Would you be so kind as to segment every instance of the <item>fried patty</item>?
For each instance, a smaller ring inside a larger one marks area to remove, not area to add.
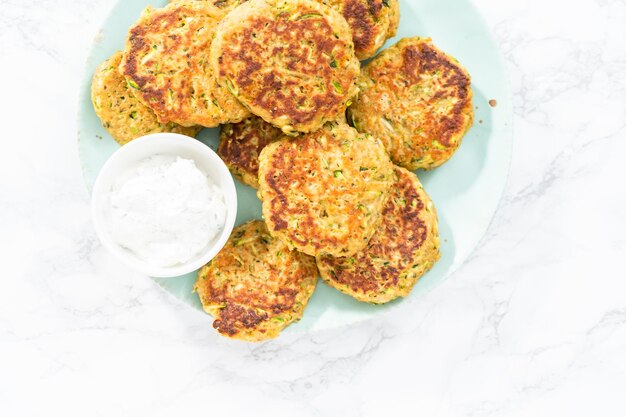
[[[153,111],[138,100],[131,92],[129,87],[124,78],[117,70],[122,57],[122,52],[117,52],[96,67],[91,86],[91,97],[94,109],[104,127],[119,144],[123,145],[138,137],[153,133],[164,132],[170,132],[182,134],[193,137],[198,133],[201,127],[197,126],[184,127],[173,123],[160,123]]]
[[[398,0],[319,0],[330,6],[342,14],[350,26],[353,33],[353,40],[355,48],[355,52],[358,59],[363,60],[367,59],[375,55],[377,51],[384,43],[388,39],[395,36],[399,22],[399,4]]]
[[[251,112],[282,129],[285,133],[317,131],[326,121],[337,119],[357,92],[355,82],[360,70],[359,63],[355,55],[350,28],[343,17],[332,8],[311,0],[251,0],[239,6],[220,23],[211,51],[211,62],[223,86],[227,87]]]
[[[257,116],[252,116],[238,123],[223,125],[220,132],[220,140],[218,148],[218,154],[229,168],[232,174],[248,185],[254,188],[258,188],[258,178],[259,156],[262,149],[268,144],[278,139],[283,136],[282,131]]]
[[[473,123],[472,93],[470,77],[464,68],[453,58],[436,48],[428,38],[413,37],[403,39],[380,54],[364,68],[358,83],[360,94],[348,111],[349,118],[356,129],[373,135],[382,140],[394,163],[412,170],[420,168],[429,169],[439,166],[448,160],[459,147],[462,139]]]
[[[317,263],[322,279],[329,285],[361,301],[379,304],[387,302],[399,297],[406,297],[419,278],[430,269],[440,257],[437,219],[435,207],[415,174],[403,168],[396,167],[397,181],[394,185],[392,193],[383,211],[384,220],[380,225],[364,250],[350,257],[333,257],[325,256],[317,257]]]
[[[348,23],[353,33],[353,41],[356,55],[359,60],[364,60],[373,56],[386,40],[394,36],[397,30],[399,22],[399,0],[316,0],[320,3],[326,4],[342,14]],[[216,6],[225,9],[231,10],[247,0],[200,0],[209,1]],[[169,2],[179,2],[185,0],[172,0]]]
[[[198,294],[203,305],[204,310],[215,318],[213,326],[222,336],[249,341],[258,341],[275,337],[289,324],[300,319],[307,304],[315,288],[318,274],[314,258],[289,249],[285,244],[270,235],[264,223],[258,219],[235,228],[226,244],[216,257],[200,270],[194,289]]]
[[[261,152],[259,171],[259,196],[262,201],[262,212],[271,233],[281,239],[290,247],[310,255],[329,254],[335,256],[345,256],[353,254],[363,249],[380,223],[382,211],[395,178],[392,164],[381,142],[368,135],[361,134],[345,124],[331,122],[318,131],[296,138],[285,138],[267,145]]]
[[[126,78],[133,92],[143,103],[152,108],[161,122],[174,122],[185,126],[198,125],[213,127],[223,123],[240,121],[250,113],[225,89],[220,86],[209,63],[209,52],[218,22],[226,15],[227,11],[205,1],[181,1],[172,3],[161,9],[147,8],[136,23],[130,28],[122,61],[120,65],[120,71]]]

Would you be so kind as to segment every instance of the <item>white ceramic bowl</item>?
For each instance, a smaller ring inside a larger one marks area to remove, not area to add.
[[[210,261],[224,246],[234,226],[237,210],[237,199],[234,181],[227,167],[215,152],[198,140],[182,135],[171,133],[157,133],[138,138],[123,146],[112,155],[103,166],[95,182],[92,194],[92,214],[96,232],[104,247],[126,265],[153,277],[174,277],[194,271]],[[134,167],[143,160],[156,154],[170,156],[177,156],[193,160],[198,168],[222,189],[227,210],[226,222],[222,231],[200,254],[185,263],[169,267],[159,267],[149,264],[115,242],[108,228],[103,215],[108,204],[108,193],[114,180],[122,173]]]

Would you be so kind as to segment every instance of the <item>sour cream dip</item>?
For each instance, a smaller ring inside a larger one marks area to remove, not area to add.
[[[225,227],[227,211],[222,190],[196,166],[193,160],[174,156],[154,155],[143,160],[136,166],[124,172],[112,181],[104,212],[105,221],[115,242],[138,258],[156,267],[169,267],[182,264],[197,256],[210,246]]]

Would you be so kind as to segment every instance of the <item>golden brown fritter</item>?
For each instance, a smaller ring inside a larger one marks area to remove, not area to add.
[[[92,80],[91,91],[91,97],[94,108],[104,127],[119,144],[123,145],[136,138],[144,135],[161,132],[168,132],[177,133],[193,137],[198,133],[201,127],[197,126],[185,127],[172,123],[160,123],[151,109],[143,104],[132,94],[124,78],[117,70],[122,56],[121,52],[117,52],[97,67]]]
[[[213,326],[222,336],[249,341],[258,341],[276,337],[289,324],[300,319],[307,304],[315,288],[318,274],[314,258],[288,249],[285,244],[270,235],[264,223],[258,219],[235,228],[226,244],[216,257],[200,270],[194,289],[198,294],[205,310],[215,318]]]
[[[397,180],[392,189],[392,193],[383,211],[383,220],[364,250],[350,257],[337,257],[321,256],[316,259],[322,279],[329,285],[361,301],[373,303],[385,303],[400,296],[405,297],[412,289],[419,278],[430,269],[440,257],[439,248],[439,240],[436,211],[429,197],[423,189],[420,182],[415,174],[403,168],[396,167]]]
[[[330,120],[336,120],[356,93],[355,81],[360,69],[354,50],[350,28],[343,17],[331,8],[311,0],[250,0],[240,6],[220,22],[211,51],[211,62],[223,86],[227,87],[251,112],[282,129],[285,133],[314,131]]]
[[[319,0],[332,7],[344,16],[350,26],[353,33],[353,40],[355,48],[355,52],[358,59],[363,60],[367,59],[375,55],[377,51],[384,43],[388,39],[395,36],[399,22],[399,4],[398,0]]]
[[[368,135],[360,134],[348,125],[331,122],[322,129],[297,138],[286,138],[269,144],[261,151],[259,173],[259,196],[262,201],[263,215],[271,233],[284,241],[290,247],[310,255],[329,254],[335,256],[343,256],[353,254],[363,249],[380,223],[382,211],[395,178],[392,164],[381,142]]]
[[[364,60],[374,56],[379,48],[383,45],[386,40],[395,36],[399,23],[400,14],[398,0],[316,0],[331,7],[344,16],[349,25],[353,35],[353,41],[356,55],[359,60]],[[245,1],[234,1],[239,4]],[[218,3],[225,0],[217,0]]]
[[[374,135],[383,141],[394,163],[412,170],[420,168],[430,169],[445,163],[458,148],[464,135],[473,123],[472,94],[470,76],[458,62],[435,47],[428,38],[404,38],[395,45],[385,50],[364,68],[358,83],[360,94],[348,111],[349,119],[357,130]]]
[[[218,150],[218,154],[229,168],[232,174],[248,185],[254,188],[258,188],[258,179],[259,155],[262,149],[268,144],[282,137],[283,135],[282,131],[257,116],[252,116],[238,123],[223,125],[220,132],[220,140]]]
[[[134,94],[145,104],[153,109],[160,121],[165,122],[170,121],[187,126],[196,124],[208,127],[214,127],[222,123],[240,121],[250,113],[225,89],[220,86],[209,63],[209,52],[218,22],[226,15],[227,11],[215,6],[211,2],[199,1],[182,1],[169,4],[161,9],[147,8],[129,32],[120,68],[120,72],[125,76]]]

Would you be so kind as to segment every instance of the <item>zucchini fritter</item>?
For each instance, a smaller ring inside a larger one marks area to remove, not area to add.
[[[342,114],[356,92],[355,82],[360,70],[359,62],[355,55],[350,28],[344,18],[332,8],[311,0],[251,0],[239,6],[221,21],[211,49],[211,62],[221,84],[228,89],[254,114],[282,129],[286,133],[315,131],[327,121],[335,120]]]
[[[314,256],[325,254],[336,256],[345,256],[353,254],[363,249],[380,223],[382,211],[395,178],[392,164],[380,141],[368,135],[360,134],[354,129],[342,123],[329,122],[320,130],[295,138],[286,138],[269,144],[261,151],[259,171],[259,195],[265,220],[271,233],[284,241],[289,247]]]
[[[121,52],[117,52],[97,67],[92,80],[91,89],[91,97],[94,108],[104,127],[118,144],[123,145],[138,137],[154,133],[163,132],[177,133],[193,137],[200,131],[200,126],[183,127],[174,123],[160,123],[153,111],[142,103],[131,93],[130,88],[123,77],[117,70],[122,57]]]
[[[415,174],[403,168],[396,167],[397,181],[383,211],[383,220],[364,250],[352,256],[336,258],[328,256],[317,257],[317,262],[321,277],[329,285],[361,301],[379,304],[390,301],[400,296],[405,297],[412,289],[419,278],[430,269],[440,257],[438,228],[436,212],[432,202]]]
[[[435,47],[428,38],[404,38],[380,54],[364,68],[358,83],[360,94],[348,111],[349,119],[358,131],[371,134],[382,140],[394,163],[410,170],[434,168],[446,162],[460,146],[462,138],[471,126],[473,121],[472,95],[470,76],[458,62]]]
[[[244,183],[254,188],[258,188],[258,179],[259,155],[262,149],[268,144],[278,139],[283,136],[282,131],[257,116],[252,116],[238,123],[223,125],[220,132],[220,140],[218,150],[218,154],[230,169],[231,173],[241,180]]]
[[[209,53],[217,24],[226,15],[227,11],[215,6],[211,2],[199,1],[182,1],[169,4],[161,9],[146,8],[136,23],[130,28],[122,61],[120,65],[120,72],[126,77],[133,92],[143,103],[152,108],[161,122],[171,121],[186,126],[198,124],[207,127],[214,127],[222,123],[238,122],[250,113],[225,89],[220,86],[209,63]]]
[[[399,4],[398,0],[318,0],[332,7],[344,16],[350,27],[353,33],[353,39],[356,55],[359,60],[365,60],[375,55],[377,51],[384,43],[388,39],[395,36],[399,22]]]
[[[285,244],[270,235],[264,223],[258,219],[235,228],[226,244],[216,257],[200,270],[194,289],[198,294],[206,312],[214,317],[213,327],[223,336],[249,341],[258,341],[276,337],[289,324],[300,319],[307,304],[315,288],[318,274],[314,258],[288,249]]]

